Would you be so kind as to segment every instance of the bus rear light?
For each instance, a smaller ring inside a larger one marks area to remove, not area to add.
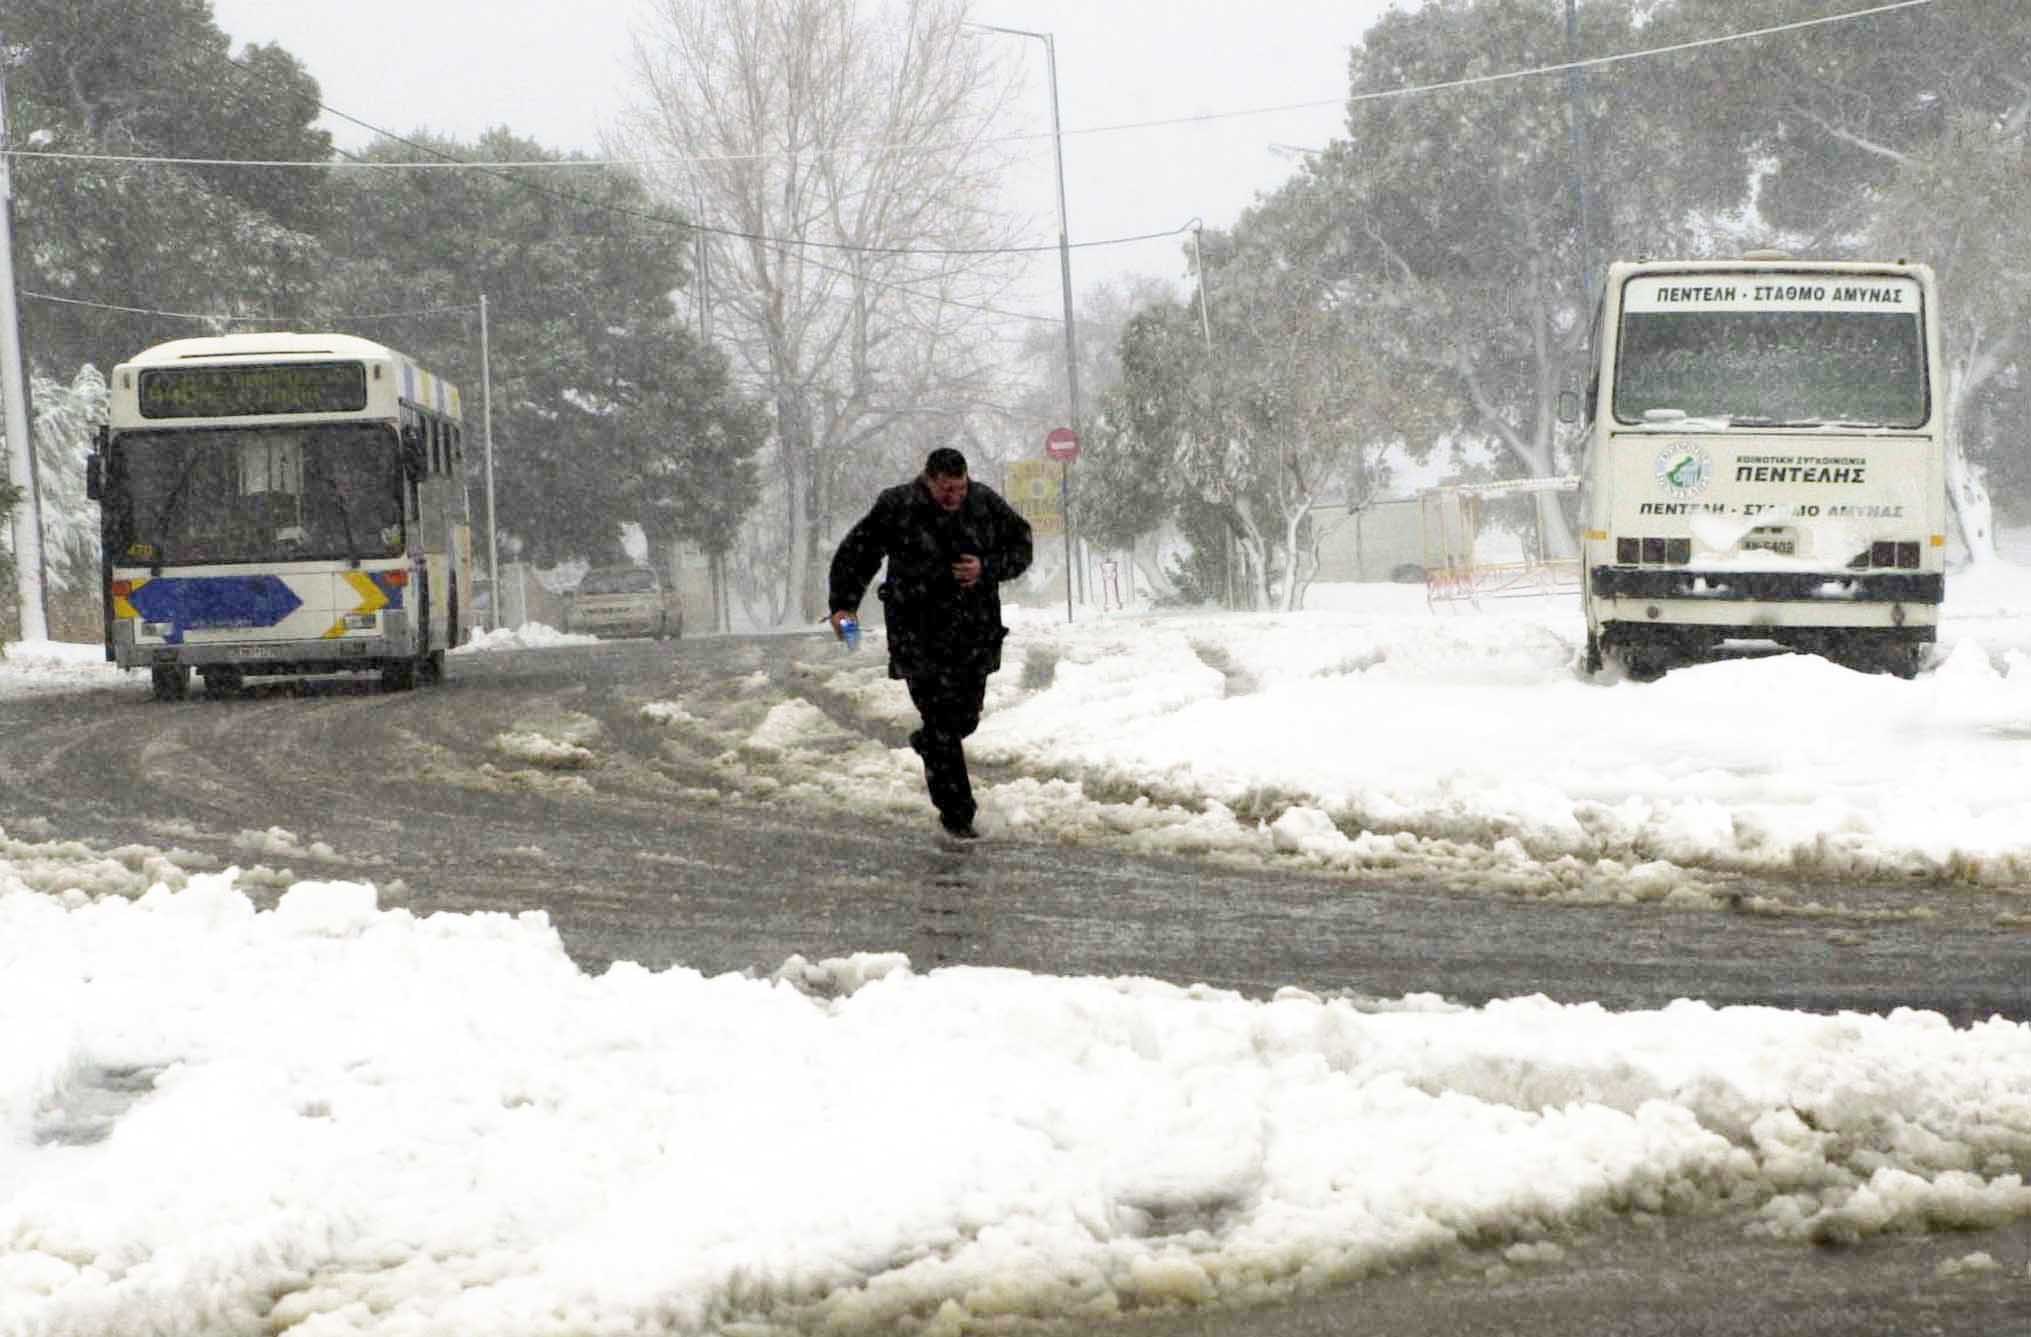
[[[1616,544],[1616,561],[1621,564],[1636,564],[1640,559],[1639,540],[1631,537],[1619,537]]]
[[[1859,568],[1865,565],[1869,567],[1914,570],[1920,567],[1921,544],[1915,542],[1873,541],[1865,554],[1849,565]]]
[[[1684,565],[1691,561],[1691,541],[1689,537],[1666,539],[1665,561],[1670,564]]]
[[[1896,566],[1903,569],[1917,569],[1920,565],[1920,543],[1914,542],[1897,542],[1896,547]]]
[[[409,580],[409,572],[404,569],[397,569],[383,573],[383,579],[387,585],[398,588],[406,586]]]
[[[1641,541],[1641,560],[1646,563],[1662,564],[1665,560],[1666,548],[1664,539],[1656,537],[1644,537]]]
[[[111,592],[113,597],[124,599],[130,597],[137,587],[136,582],[130,579],[117,579],[111,582]]]

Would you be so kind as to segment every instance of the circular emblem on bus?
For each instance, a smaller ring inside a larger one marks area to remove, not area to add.
[[[1705,491],[1712,477],[1711,459],[1703,448],[1696,444],[1683,442],[1665,446],[1656,457],[1655,476],[1662,487],[1673,496],[1688,497]]]

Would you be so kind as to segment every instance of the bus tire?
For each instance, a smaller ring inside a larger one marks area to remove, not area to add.
[[[1925,658],[1926,647],[1920,643],[1886,640],[1865,647],[1860,662],[1851,665],[1864,672],[1888,674],[1907,681],[1917,677]]]
[[[1641,633],[1603,642],[1600,648],[1604,661],[1613,663],[1629,681],[1641,683],[1653,682],[1662,678],[1672,665],[1673,656],[1669,645],[1650,635]]]
[[[383,689],[390,691],[412,691],[416,685],[418,663],[413,658],[386,662],[382,667],[381,678]]]
[[[236,668],[216,668],[203,671],[202,677],[206,694],[212,696],[236,695],[243,691],[245,686],[245,675]]]
[[[1669,670],[1669,662],[1660,654],[1653,650],[1624,651],[1621,657],[1621,666],[1626,679],[1639,683],[1651,683],[1662,679]]]
[[[151,682],[154,700],[166,702],[185,700],[189,694],[191,670],[185,665],[151,668]]]
[[[1589,678],[1597,677],[1605,667],[1598,634],[1589,630],[1586,640],[1581,667],[1583,675]]]

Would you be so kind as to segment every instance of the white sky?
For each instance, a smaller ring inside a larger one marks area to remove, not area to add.
[[[1321,147],[1343,127],[1348,48],[1387,6],[1382,0],[1279,0],[1251,5],[1224,0],[975,0],[976,21],[1052,35],[1056,48],[1068,219],[1074,241],[1133,236],[1180,227],[1193,217],[1224,227],[1261,191],[1272,189],[1295,168],[1271,143]],[[341,12],[308,0],[212,0],[216,21],[235,43],[279,41],[318,78],[326,106],[401,134],[424,128],[469,140],[500,124],[558,150],[599,151],[600,135],[630,99],[627,50],[640,10],[637,0],[349,0]],[[1074,291],[1135,272],[1182,278],[1182,237],[1073,253]],[[1034,220],[1035,244],[1056,244],[1057,219],[1049,140],[1039,139],[1009,181],[1010,205]],[[1000,36],[1019,47],[1039,135],[1050,129],[1049,89],[1041,41]],[[1036,257],[1018,309],[1058,314],[1058,266],[1055,252]],[[1084,131],[1134,122],[1303,104],[1325,105],[1168,127],[1092,134]],[[325,118],[341,147],[359,147],[372,137],[353,123]]]
[[[884,1333],[906,1316],[948,1334],[1008,1313],[1080,1318],[1151,1305],[1261,1298],[1474,1240],[1489,1272],[1558,1265],[1560,1226],[1732,1198],[1781,1249],[1813,1236],[1990,1226],[2031,1216],[2031,1025],[2001,1019],[1959,1030],[1929,1012],[1830,1017],[1687,1001],[1631,1014],[1525,997],[1465,1010],[1435,998],[1242,997],[1182,980],[1062,978],[975,967],[914,972],[891,943],[754,977],[632,967],[581,975],[543,915],[409,915],[361,884],[311,880],[338,859],[313,832],[247,831],[248,866],[221,870],[171,848],[91,849],[46,826],[0,830],[0,1333],[350,1333],[722,1331],[739,1319]],[[1652,902],[1650,913],[1717,913],[1717,880],[1738,870],[1801,878],[1899,875],[1946,898],[2031,886],[2031,569],[2008,564],[1953,576],[1937,667],[1910,683],[1794,657],[1693,667],[1647,685],[1574,678],[1581,623],[1572,596],[1430,612],[1416,586],[1323,587],[1310,613],[1018,615],[974,755],[1068,778],[984,786],[981,826],[998,840],[1075,840],[1336,869],[1350,881],[1455,875],[1497,895]],[[932,827],[915,759],[781,695],[758,727],[657,701],[645,718],[725,745],[726,789]],[[103,665],[97,647],[9,645],[0,693],[91,692],[145,699],[147,678]],[[569,774],[580,801],[597,801],[599,736],[536,721],[495,741],[495,765]],[[873,633],[825,682],[872,724],[910,718]],[[2031,1298],[2031,1257],[1977,1233],[1952,1266]],[[1265,827],[1221,806],[1250,789],[1288,793],[1292,807]],[[1844,923],[1856,911],[1775,892],[1763,911]],[[2000,894],[1994,931],[2021,937],[2031,915]],[[1048,687],[1020,686],[1029,656],[1058,658]],[[455,653],[559,641],[534,628]],[[1188,799],[1103,802],[1086,788]],[[257,913],[248,891],[281,887],[279,906]]]

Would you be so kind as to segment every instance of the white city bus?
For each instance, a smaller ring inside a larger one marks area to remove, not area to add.
[[[248,676],[377,671],[390,689],[440,678],[445,650],[462,642],[469,624],[470,535],[457,389],[390,348],[346,335],[277,333],[177,340],[156,346],[113,369],[109,417],[88,464],[88,493],[101,504],[107,658],[126,668],[149,668],[158,700],[184,697],[194,668],[213,691],[238,688]]]
[[[1913,263],[1810,262],[1769,251],[1734,260],[1620,262],[1610,266],[1595,320],[1582,475],[1583,588],[1589,672],[1611,661],[1639,680],[1717,654],[1788,646],[1861,669],[1915,675],[1936,635],[1944,584],[1946,427],[1936,290],[1930,268]]]

